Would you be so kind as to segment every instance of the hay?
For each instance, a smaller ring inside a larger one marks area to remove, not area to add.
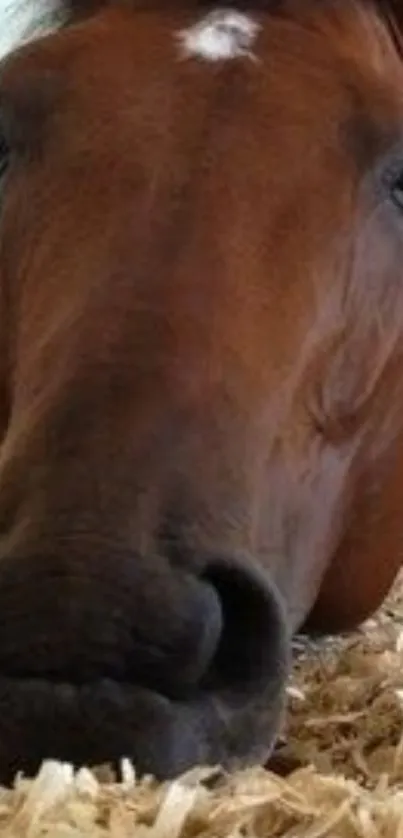
[[[158,784],[151,777],[138,781],[130,762],[122,760],[120,783],[100,770],[94,773],[84,767],[76,773],[70,765],[52,762],[45,763],[33,781],[17,776],[13,790],[0,789],[0,836],[15,838],[50,836],[54,838],[208,838],[265,838],[279,836],[294,838],[361,838],[403,838],[403,584],[401,579],[382,611],[353,636],[312,644],[300,638],[295,643],[296,661],[288,690],[289,709],[278,759],[294,769],[285,778],[260,768],[249,769],[229,777],[218,768],[196,769],[171,783]]]

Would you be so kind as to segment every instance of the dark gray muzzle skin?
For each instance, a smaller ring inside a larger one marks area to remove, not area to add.
[[[198,575],[176,572],[177,588],[165,605],[163,580],[154,578],[150,567],[142,579],[138,562],[133,575],[133,558],[111,566],[112,572],[103,578],[92,576],[87,565],[82,583],[50,575],[48,565],[32,558],[4,562],[0,569],[0,780],[10,783],[16,771],[35,772],[43,759],[54,758],[92,765],[129,757],[139,773],[150,773],[161,779],[173,777],[197,764],[220,764],[228,770],[269,759],[281,724],[290,659],[290,643],[285,608],[270,578],[247,557],[220,557],[204,562]],[[76,593],[74,602],[62,598],[71,584]],[[130,621],[122,610],[130,608]],[[117,586],[124,596],[121,600],[116,593]],[[161,594],[159,604],[155,585]]]

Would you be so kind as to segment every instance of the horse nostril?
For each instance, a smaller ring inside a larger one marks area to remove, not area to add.
[[[244,561],[225,560],[211,563],[203,576],[216,590],[221,603],[222,615],[222,631],[215,655],[203,681],[207,688],[222,694],[229,692],[236,698],[247,700],[248,696],[262,692],[270,699],[270,695],[277,696],[281,693],[288,673],[289,651],[289,642],[283,605],[279,594],[264,572],[245,559]]]
[[[172,674],[176,673],[176,681],[169,680],[169,686],[166,682],[164,692],[172,698],[183,697],[186,692],[198,686],[205,673],[209,668],[218,648],[222,634],[223,622],[221,602],[218,592],[210,582],[196,577],[189,577],[186,592],[186,599],[182,606],[182,634],[177,647],[173,647],[170,655],[166,660]]]

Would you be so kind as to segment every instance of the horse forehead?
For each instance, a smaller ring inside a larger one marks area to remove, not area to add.
[[[214,82],[229,64],[243,68],[240,72],[223,76],[233,105],[231,120],[240,121],[244,112],[255,122],[258,134],[270,123],[270,135],[279,136],[289,124],[297,144],[304,133],[323,137],[329,127],[336,128],[335,142],[346,147],[349,158],[353,157],[361,169],[371,162],[381,146],[393,145],[393,137],[400,135],[395,125],[400,120],[403,83],[401,64],[397,74],[391,43],[370,19],[367,28],[359,20],[352,23],[347,62],[336,29],[325,27],[321,38],[310,25],[284,25],[267,13],[243,13],[235,7],[217,7],[203,14],[193,10],[138,10],[115,6],[113,2],[100,13],[106,25],[98,25],[96,18],[82,27],[66,27],[67,38],[79,43],[81,49],[65,49],[64,72],[73,74],[78,84],[70,87],[71,95],[87,105],[94,118],[98,107],[103,111],[119,101],[131,97],[137,102],[148,101],[157,119],[160,107],[167,114],[163,91],[169,87],[187,90],[187,106],[196,110],[215,88]],[[0,0],[0,55],[8,50],[19,32],[23,40],[34,40],[45,32],[59,28],[62,21],[62,0]],[[57,48],[49,52],[56,59],[63,50],[59,39]],[[375,60],[371,57],[379,40],[383,48]],[[43,47],[35,45],[32,67],[35,74],[35,57]],[[287,140],[284,146],[284,157],[293,144]],[[136,86],[132,84],[134,72],[141,81]],[[347,129],[340,134],[338,128],[342,123]],[[267,158],[268,150],[262,149],[261,156]],[[188,88],[195,92],[192,103]],[[118,124],[123,128],[123,115]],[[131,112],[122,107],[122,114]],[[176,114],[180,124],[183,116]]]
[[[191,57],[212,61],[237,58],[251,54],[251,49],[260,27],[251,15],[243,14],[235,8],[220,7],[195,20],[187,26],[172,34],[177,42],[178,50],[182,58]],[[61,27],[67,21],[67,12],[62,0],[0,0],[0,60],[21,45],[41,37]]]

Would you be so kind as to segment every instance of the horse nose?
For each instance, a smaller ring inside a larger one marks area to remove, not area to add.
[[[281,598],[265,573],[245,558],[207,556],[192,574],[173,567],[166,562],[125,555],[111,561],[69,559],[64,562],[42,558],[4,559],[0,565],[0,696],[7,726],[0,724],[0,779],[10,778],[18,752],[19,769],[32,771],[47,756],[95,765],[130,755],[139,771],[164,777],[176,775],[197,763],[220,763],[228,767],[268,758],[281,718],[288,665],[289,641]]]
[[[266,574],[244,557],[206,557],[197,574],[183,572],[161,559],[153,561],[128,553],[112,560],[59,560],[42,557],[6,559],[0,563],[0,673],[9,677],[31,677],[82,684],[103,677],[140,684],[177,699],[202,682],[213,689],[230,688],[244,692],[277,678],[276,667],[282,656],[284,620],[278,595]]]
[[[30,556],[3,560],[0,564],[0,675],[18,678],[39,678],[80,684],[106,677],[120,681],[136,682],[172,697],[181,696],[199,682],[214,656],[222,631],[222,610],[218,593],[209,581],[185,572],[174,571],[167,562],[145,560],[141,557],[125,554],[112,560],[87,559],[83,561]]]

